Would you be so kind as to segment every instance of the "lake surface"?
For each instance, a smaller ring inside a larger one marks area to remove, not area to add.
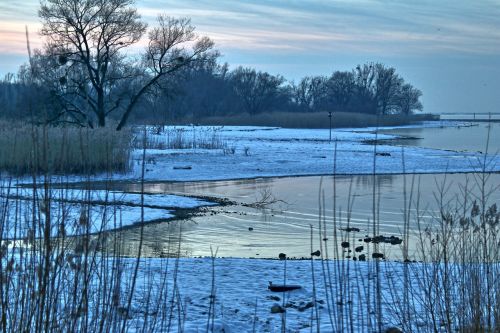
[[[462,203],[461,187],[469,180],[469,194],[480,195],[477,174],[423,175],[398,175],[323,177],[295,177],[226,181],[182,183],[156,183],[146,185],[147,192],[158,193],[165,192],[190,195],[207,195],[227,198],[238,203],[230,206],[210,208],[206,214],[186,221],[147,225],[144,230],[146,254],[155,256],[172,252],[176,249],[171,240],[177,240],[180,225],[182,254],[188,256],[201,256],[210,255],[210,246],[219,247],[219,256],[248,257],[276,257],[281,251],[293,257],[304,257],[310,254],[310,225],[314,228],[313,249],[319,248],[318,233],[320,214],[325,223],[329,239],[333,236],[334,220],[333,186],[335,181],[336,193],[336,228],[359,227],[359,232],[344,233],[344,237],[352,239],[353,243],[361,243],[357,240],[373,233],[373,220],[378,221],[379,234],[387,236],[401,236],[403,229],[405,197],[407,208],[411,199],[411,229],[417,230],[416,215],[421,217],[422,226],[434,223],[439,216],[439,187],[444,184],[447,189],[444,201],[449,203],[448,208],[454,209]],[[268,192],[278,201],[262,209],[247,206],[258,201]],[[400,246],[387,245],[384,250],[388,256],[399,257],[401,252]],[[137,243],[139,239],[138,229],[125,230],[128,239]],[[500,174],[491,174],[487,184],[500,184]],[[500,192],[496,190],[489,199],[489,203],[500,202]],[[131,185],[128,189],[137,190],[137,185]],[[375,211],[373,201],[375,180]],[[324,206],[320,209],[320,202],[324,199]],[[417,197],[419,202],[419,210],[416,209]],[[135,248],[132,244],[131,255]]]
[[[210,247],[218,249],[218,256],[238,257],[275,258],[282,252],[291,257],[307,257],[311,252],[310,231],[313,227],[313,250],[320,249],[320,243],[329,247],[330,257],[333,257],[333,233],[336,229],[339,237],[353,245],[368,245],[361,240],[366,236],[380,235],[400,237],[403,231],[405,206],[409,207],[411,236],[410,253],[417,251],[414,246],[419,220],[422,228],[436,223],[440,215],[440,201],[444,202],[447,210],[459,209],[463,202],[464,187],[467,183],[468,204],[480,196],[482,177],[487,177],[487,190],[493,189],[487,204],[500,203],[500,174],[475,174],[376,175],[330,176],[267,178],[198,182],[169,182],[147,183],[146,192],[218,197],[235,201],[234,205],[208,208],[206,212],[189,220],[146,225],[144,229],[144,254],[151,256],[165,256],[176,251],[178,246],[184,256],[210,256]],[[388,133],[420,138],[395,140],[390,144],[412,145],[420,147],[483,152],[488,131],[490,136],[490,151],[500,149],[500,124],[480,123],[473,127],[413,128],[382,131]],[[127,243],[126,254],[134,255],[139,243],[139,228],[124,230]],[[381,251],[389,258],[401,258],[401,245],[381,244]],[[360,232],[340,232],[340,228],[357,227]],[[125,189],[135,191],[140,189],[139,184],[127,184]],[[254,206],[266,197],[269,205]],[[318,234],[321,220],[321,228],[326,230],[326,236]],[[444,193],[441,199],[440,188]]]
[[[486,144],[488,141],[488,153],[496,153],[500,152],[500,123],[476,123],[469,126],[440,127],[428,128],[409,128],[386,130],[381,130],[380,133],[396,135],[406,137],[402,139],[391,140],[391,144],[423,147],[428,148],[449,150],[458,151],[481,152],[486,152]]]

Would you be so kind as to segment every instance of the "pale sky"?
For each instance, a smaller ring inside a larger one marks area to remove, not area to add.
[[[392,66],[409,82],[423,91],[423,104],[426,112],[500,112],[500,0],[411,1],[371,0],[267,0],[246,1],[224,0],[136,0],[137,7],[150,26],[154,25],[156,15],[160,13],[178,17],[190,17],[198,32],[212,38],[223,55],[221,61],[229,63],[231,68],[241,65],[267,71],[296,81],[307,75],[329,75],[335,70],[352,70],[357,64],[374,61]],[[0,0],[0,76],[16,71],[27,58],[25,34],[25,24],[29,28],[32,47],[40,47],[42,42],[37,34],[41,26],[37,15],[39,0]]]

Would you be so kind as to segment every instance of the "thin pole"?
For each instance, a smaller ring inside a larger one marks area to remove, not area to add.
[[[329,142],[331,142],[332,138],[332,113],[330,110],[328,115],[329,119]]]

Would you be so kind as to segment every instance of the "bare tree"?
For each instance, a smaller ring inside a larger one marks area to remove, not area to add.
[[[335,71],[329,79],[327,84],[329,94],[338,108],[343,111],[346,111],[346,108],[353,94],[355,87],[355,80],[353,72],[347,72]]]
[[[231,79],[233,86],[235,92],[241,100],[246,111],[250,114],[256,114],[269,109],[278,101],[282,91],[281,87],[285,80],[282,76],[274,76],[266,72],[257,72],[255,69],[239,67],[231,73]]]
[[[117,130],[121,129],[125,124],[141,96],[160,83],[161,78],[189,64],[213,47],[213,42],[205,37],[201,38],[196,35],[189,19],[175,19],[164,16],[158,16],[158,26],[150,31],[148,47],[140,62],[136,62],[124,56],[123,50],[139,41],[146,31],[147,25],[142,22],[137,10],[133,7],[135,0],[42,0],[39,15],[43,23],[41,34],[46,38],[45,53],[57,59],[59,64],[64,70],[64,79],[60,80],[67,92],[71,92],[73,114],[77,111],[83,115],[94,115],[99,127],[105,126],[107,117],[113,112],[121,112],[120,121]],[[124,81],[135,90],[119,95],[116,91],[117,86],[124,86]]]
[[[395,69],[392,67],[387,67],[382,64],[377,63],[374,67],[376,77],[375,86],[375,98],[377,102],[378,110],[380,114],[384,115],[392,111],[396,108],[397,96],[403,81],[396,73]]]
[[[356,91],[356,98],[360,103],[366,111],[361,112],[376,113],[376,103],[374,95],[376,76],[373,63],[369,63],[367,64],[359,65],[354,69],[353,74],[355,79]]]
[[[326,84],[327,80],[326,77],[320,76],[307,76],[302,79],[297,85],[294,85],[292,89],[295,102],[298,106],[307,110],[308,111],[313,111],[318,109],[321,105],[325,103],[327,91],[326,88]]]
[[[407,115],[411,114],[414,110],[423,111],[423,105],[419,100],[422,95],[422,93],[419,89],[415,88],[410,84],[404,84],[399,91],[397,97],[397,104],[399,108],[401,113]]]
[[[204,61],[212,56],[207,56],[207,54],[213,47],[215,43],[207,37],[199,37],[194,33],[195,27],[191,25],[190,19],[185,18],[177,19],[161,15],[158,18],[158,27],[150,31],[149,36],[149,43],[144,56],[144,68],[146,73],[149,78],[141,88],[134,94],[121,119],[116,129],[119,130],[124,126],[134,107],[141,96],[155,85],[160,85],[160,80],[165,76],[173,73],[177,71],[181,68],[199,61]],[[191,50],[187,51],[186,44],[192,44]]]

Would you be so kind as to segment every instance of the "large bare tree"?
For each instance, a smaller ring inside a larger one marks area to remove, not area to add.
[[[195,61],[202,59],[213,47],[213,42],[206,37],[199,37],[194,31],[195,29],[187,18],[176,19],[161,15],[157,19],[158,26],[149,31],[147,44],[144,54],[138,59],[125,56],[124,50],[140,41],[148,29],[134,6],[135,0],[42,0],[39,15],[43,23],[41,34],[46,38],[45,54],[56,59],[63,72],[58,84],[73,115],[78,114],[91,124],[92,118],[97,119],[98,126],[102,127],[106,125],[106,120],[111,113],[119,113],[118,131],[125,125],[140,98],[160,85],[162,78]],[[127,87],[128,91],[124,93],[123,87]],[[122,88],[120,94],[118,87]]]
[[[353,94],[355,87],[355,78],[353,72],[341,71],[335,71],[332,75],[327,82],[328,92],[333,100],[338,109],[345,112],[348,104]]]
[[[423,106],[419,99],[422,95],[422,93],[419,89],[415,88],[410,84],[403,84],[400,89],[397,96],[397,105],[399,108],[400,113],[407,115],[411,114],[414,110],[419,111],[423,111]]]
[[[270,111],[274,103],[278,101],[281,93],[281,89],[285,80],[281,75],[274,76],[266,72],[257,72],[255,69],[239,67],[230,73],[230,78],[232,82],[234,91],[241,100],[244,108],[247,113],[253,115],[265,111]]]
[[[307,111],[317,111],[319,107],[323,104],[326,99],[327,91],[327,78],[323,76],[307,76],[302,78],[297,85],[293,85],[292,88],[295,103]]]
[[[403,79],[396,74],[396,70],[392,67],[387,67],[382,64],[378,63],[375,66],[376,81],[375,84],[375,98],[377,102],[378,110],[380,114],[384,115],[393,111],[397,108],[397,95],[400,90],[403,83]]]

